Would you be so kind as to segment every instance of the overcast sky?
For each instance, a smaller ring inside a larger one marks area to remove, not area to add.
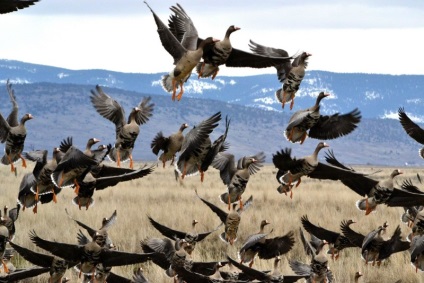
[[[303,50],[311,54],[308,70],[323,70],[335,72],[350,72],[393,74],[424,74],[422,54],[424,49],[424,1],[419,0],[413,1],[342,1],[324,0],[290,1],[273,0],[237,1],[218,0],[212,1],[183,0],[179,2],[191,17],[201,37],[211,36],[222,39],[228,26],[235,25],[242,28],[231,36],[233,47],[248,51],[249,38],[264,45],[286,49],[290,55]],[[162,46],[158,36],[152,14],[142,0],[42,0],[35,5],[20,11],[0,16],[0,58],[74,69],[104,69],[123,72],[153,73],[171,71],[173,59]],[[175,5],[175,1],[149,1],[149,5],[166,24],[171,12],[168,7]],[[231,68],[221,67],[220,75],[249,75],[275,72],[273,68],[258,70],[243,68]]]

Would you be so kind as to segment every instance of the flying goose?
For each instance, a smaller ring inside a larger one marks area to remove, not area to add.
[[[303,51],[300,55],[296,56],[292,62],[289,60],[281,64],[276,65],[277,74],[279,81],[283,84],[282,88],[277,90],[275,94],[278,101],[282,103],[283,109],[286,102],[291,102],[290,106],[290,110],[293,108],[295,95],[299,89],[301,83],[305,75],[305,71],[308,63],[307,60],[312,54]],[[288,57],[287,51],[280,49],[269,47],[261,45],[251,40],[249,46],[254,53],[266,56],[275,57]]]
[[[191,19],[180,5],[171,7],[171,11],[175,13],[176,17],[180,19],[185,26],[183,38],[180,42],[160,19],[147,3],[148,2],[144,1],[152,13],[158,29],[157,29],[162,45],[173,58],[175,67],[171,72],[162,78],[162,87],[168,92],[172,92],[172,100],[181,100],[184,91],[183,86],[190,76],[192,71],[201,59],[203,54],[203,50],[206,45],[219,41],[211,37],[207,38],[197,45],[198,36],[197,31]],[[176,96],[177,86],[180,88],[180,92]]]
[[[101,116],[115,124],[115,136],[116,138],[114,146],[108,155],[111,160],[116,162],[119,168],[121,162],[129,159],[130,163],[129,167],[133,170],[133,162],[132,153],[135,143],[140,131],[140,126],[148,122],[153,112],[154,104],[150,103],[151,97],[144,97],[137,106],[132,109],[126,122],[126,118],[124,108],[115,100],[110,96],[104,92],[102,88],[98,85],[96,85],[96,89],[91,91],[90,99],[94,108]]]
[[[165,137],[162,132],[163,131],[158,132],[154,138],[151,143],[151,147],[152,151],[155,155],[158,155],[160,151],[163,151],[158,158],[162,163],[164,168],[167,161],[171,160],[171,164],[173,166],[176,153],[178,153],[181,149],[184,139],[183,131],[188,127],[188,123],[183,123],[177,132],[170,135],[171,136]]]
[[[357,108],[346,114],[340,115],[340,113],[336,113],[330,116],[328,115],[321,115],[319,111],[320,109],[320,101],[330,95],[322,92],[317,96],[316,102],[312,107],[295,112],[291,117],[284,133],[288,141],[294,143],[298,142],[303,143],[307,136],[314,138],[323,140],[334,139],[351,133],[357,126],[361,119],[360,112]]]

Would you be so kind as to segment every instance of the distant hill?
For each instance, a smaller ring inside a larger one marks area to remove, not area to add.
[[[179,102],[172,102],[169,96],[146,92],[138,92],[105,87],[104,90],[122,104],[127,113],[145,96],[150,95],[155,105],[153,117],[147,124],[141,126],[141,130],[134,153],[135,160],[150,161],[156,158],[150,150],[150,142],[159,130],[166,135],[176,132],[182,122],[188,122],[190,128],[218,111],[222,112],[223,119],[211,136],[213,141],[224,132],[225,114],[231,118],[228,140],[230,144],[229,152],[234,153],[237,158],[263,151],[267,154],[267,162],[271,162],[272,154],[284,147],[291,147],[294,155],[298,157],[311,154],[319,140],[307,139],[303,145],[289,143],[284,138],[283,131],[292,112],[288,111],[280,112],[255,108],[214,100],[185,97]],[[102,143],[113,143],[115,139],[115,132],[113,123],[101,117],[94,109],[89,100],[90,90],[94,88],[94,82],[89,84],[51,83],[17,84],[14,87],[19,107],[19,116],[29,112],[36,117],[27,123],[28,134],[25,149],[48,149],[50,153],[66,136],[73,136],[75,145],[83,149],[89,137],[101,138]],[[395,166],[408,164],[417,166],[424,164],[417,154],[420,145],[407,136],[397,120],[365,118],[351,135],[334,140],[327,141],[341,162],[352,164],[365,164]],[[10,111],[11,107],[6,91],[0,89],[0,112],[6,117]],[[325,155],[321,152],[320,159]]]
[[[390,75],[347,73],[335,73],[323,71],[308,71],[296,98],[294,110],[310,107],[314,102],[314,98],[321,90],[332,94],[331,98],[325,99],[322,104],[322,113],[347,112],[356,107],[361,109],[363,117],[368,118],[396,117],[396,113],[399,107],[405,107],[406,111],[413,114],[418,121],[424,122],[424,75]],[[61,84],[73,84],[93,86],[97,84],[131,91],[170,96],[161,88],[160,79],[163,74],[149,74],[123,73],[104,70],[72,70],[8,60],[0,60],[0,82],[4,82],[8,78],[17,83],[32,83],[45,82]],[[209,79],[199,79],[193,74],[185,86],[184,98],[188,97],[217,100],[224,102],[263,109],[282,111],[281,106],[274,97],[274,92],[282,86],[275,75],[263,75],[243,77],[227,77],[219,76],[213,81]],[[290,113],[286,106],[285,112]]]

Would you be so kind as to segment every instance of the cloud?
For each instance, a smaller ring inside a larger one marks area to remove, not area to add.
[[[385,113],[379,118],[386,119],[393,119],[398,120],[399,118],[398,111],[385,111]],[[408,112],[405,112],[411,120],[415,122],[416,123],[424,123],[424,116],[420,116],[412,114]]]
[[[368,100],[382,99],[384,97],[382,96],[377,92],[373,91],[366,91],[364,95],[365,95],[365,99]]]

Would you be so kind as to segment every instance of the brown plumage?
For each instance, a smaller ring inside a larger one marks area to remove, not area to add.
[[[168,92],[172,92],[172,100],[180,100],[184,92],[183,85],[189,78],[193,69],[194,69],[202,57],[204,47],[219,40],[209,37],[197,45],[198,36],[197,31],[191,19],[180,5],[170,7],[175,14],[175,17],[181,20],[184,26],[181,43],[172,33],[145,1],[144,1],[152,13],[158,29],[157,29],[162,45],[174,59],[174,69],[162,78],[162,87]],[[177,85],[180,89],[180,93],[176,96]]]
[[[305,230],[318,238],[322,240],[326,240],[330,246],[330,250],[328,252],[332,254],[332,259],[338,259],[341,250],[345,248],[351,247],[355,247],[355,245],[349,241],[350,240],[341,233],[335,232],[313,224],[308,219],[307,215],[301,216],[301,222]],[[342,221],[342,225],[350,225],[356,222],[352,220]]]
[[[188,127],[188,123],[183,123],[180,127],[178,131],[174,133],[167,137],[164,136],[162,132],[158,132],[154,138],[151,143],[151,147],[152,151],[157,156],[161,150],[162,152],[158,159],[163,162],[163,168],[165,168],[165,163],[170,160],[173,166],[176,153],[178,153],[181,149],[184,139],[183,131]]]
[[[236,267],[244,273],[242,273],[243,279],[240,280],[247,280],[244,282],[256,282],[255,280],[259,280],[258,282],[287,283],[291,283],[296,282],[301,279],[307,277],[300,275],[284,275],[278,270],[278,266],[281,259],[279,256],[276,256],[274,260],[274,267],[272,272],[264,271],[257,270],[237,262],[233,259],[227,255],[227,259],[231,265]]]
[[[286,103],[291,101],[290,110],[293,108],[295,95],[298,90],[303,79],[305,75],[305,71],[307,66],[307,58],[312,55],[306,52],[302,52],[301,54],[295,57],[293,61],[287,61],[281,64],[275,65],[276,70],[279,81],[283,83],[282,88],[277,90],[275,94],[278,101],[282,103],[283,109]],[[273,57],[287,57],[288,55],[287,51],[281,49],[264,46],[254,42],[251,39],[249,46],[254,53],[266,56]]]
[[[306,283],[330,283],[335,282],[334,277],[332,271],[328,267],[328,260],[324,251],[323,246],[328,243],[324,240],[318,250],[320,251],[314,255],[310,263],[310,264],[303,263],[299,261],[289,261],[289,265],[296,274],[304,276],[307,278]]]
[[[14,238],[16,230],[15,226],[15,222],[17,221],[19,214],[20,209],[20,205],[19,204],[14,208],[9,210],[9,213],[8,210],[8,206],[4,206],[3,214],[2,216],[0,211],[0,225],[4,226],[8,229],[9,233],[9,239],[11,242]]]
[[[394,187],[394,178],[402,173],[402,171],[398,169],[393,170],[389,177],[381,180],[376,180],[362,174],[356,175],[357,174],[354,170],[343,165],[335,158],[334,153],[330,151],[325,157],[327,162],[342,169],[346,169],[347,173],[345,177],[340,178],[341,182],[352,190],[366,198],[357,201],[356,205],[358,209],[365,211],[366,216],[373,211],[374,211],[379,204],[385,204],[391,207],[402,206],[400,207],[418,206],[424,203],[424,194],[418,190],[413,191],[406,189],[398,189]],[[354,176],[353,178],[349,176]]]
[[[20,159],[22,160],[22,167],[26,168],[26,163],[24,158],[22,154],[26,137],[26,129],[25,124],[28,120],[33,119],[32,115],[28,113],[23,116],[19,122],[18,119],[18,106],[14,92],[8,80],[6,84],[10,99],[12,103],[13,107],[11,112],[5,120],[0,112],[0,142],[5,144],[5,152],[1,159],[1,163],[5,165],[9,165],[10,163],[12,173],[16,171],[13,163]]]
[[[167,237],[175,240],[180,239],[184,239],[190,244],[187,248],[186,251],[191,255],[196,245],[196,243],[201,241],[216,230],[200,233],[197,232],[195,227],[198,222],[197,220],[192,220],[192,231],[188,232],[184,232],[173,229],[159,223],[152,218],[153,217],[148,216],[148,218],[153,227],[154,227],[163,235]]]
[[[57,147],[53,148],[52,159],[49,161],[47,161],[47,150],[37,151],[33,151],[24,153],[25,158],[32,161],[42,160],[44,164],[36,179],[36,183],[32,188],[31,186],[31,190],[35,195],[35,201],[38,201],[40,195],[52,194],[52,200],[57,203],[56,192],[59,188],[52,182],[51,175],[56,168],[58,163],[58,156],[61,149]],[[34,209],[37,213],[37,203]]]
[[[151,259],[152,254],[145,254],[131,253],[120,251],[112,250],[107,247],[101,247],[95,240],[84,245],[75,245],[45,240],[37,236],[34,230],[30,234],[31,241],[39,247],[48,251],[54,255],[62,258],[68,261],[80,263],[80,271],[83,273],[93,273],[97,264],[101,263],[105,266],[111,267],[114,266],[119,266],[144,262]]]
[[[229,243],[231,246],[237,239],[237,235],[238,229],[241,219],[241,213],[250,206],[253,200],[252,196],[245,202],[244,209],[240,209],[236,210],[237,203],[233,203],[232,210],[228,213],[224,211],[215,205],[197,195],[201,201],[204,203],[218,216],[222,223],[218,227],[224,224],[224,232],[219,235],[220,239],[226,243]],[[197,189],[195,193],[197,194]]]
[[[288,141],[294,143],[298,142],[303,143],[307,136],[314,138],[323,140],[334,139],[351,133],[357,126],[361,119],[360,111],[356,109],[346,114],[341,115],[337,113],[330,116],[320,114],[320,101],[329,95],[322,92],[317,97],[316,102],[312,107],[302,110],[296,111],[291,117],[284,133]]]
[[[203,62],[198,63],[196,67],[196,71],[198,74],[198,78],[205,78],[211,76],[212,80],[215,78],[219,70],[219,65],[225,64],[232,52],[232,47],[230,39],[230,35],[241,28],[231,25],[227,30],[225,34],[224,39],[213,44],[209,45],[204,48],[203,56]]]
[[[277,181],[281,184],[278,190],[281,193],[285,193],[290,192],[290,198],[292,198],[292,190],[293,186],[292,183],[297,182],[296,187],[300,185],[301,179],[304,176],[309,176],[320,164],[318,161],[318,154],[321,149],[330,146],[323,142],[319,142],[312,154],[299,159],[291,157],[291,149],[287,148],[273,155],[273,163],[279,170],[277,173]],[[334,178],[331,173],[330,175],[322,175],[322,178]],[[321,173],[325,173],[329,170],[323,169]],[[333,171],[329,171],[330,173]]]
[[[212,143],[209,136],[218,125],[218,123],[221,119],[221,112],[217,112],[208,118],[202,121],[191,129],[185,136],[177,163],[175,164],[175,168],[183,180],[187,176],[192,176],[200,173],[201,177],[201,181],[203,181],[203,172],[201,168],[202,163]]]
[[[286,235],[272,238],[266,238],[272,231],[272,230],[268,233],[264,233],[264,227],[270,223],[266,219],[261,222],[259,233],[255,234],[249,236],[239,251],[240,263],[249,262],[249,268],[253,265],[256,254],[261,259],[269,259],[288,253],[293,247],[295,242],[294,237],[293,231],[289,231]]]
[[[133,170],[133,162],[132,153],[135,143],[140,131],[140,125],[144,124],[148,122],[153,112],[154,104],[150,103],[151,97],[144,97],[137,106],[132,109],[126,122],[125,112],[122,106],[110,96],[104,92],[102,88],[98,85],[96,85],[96,90],[91,90],[91,94],[90,99],[93,106],[100,115],[115,124],[115,134],[116,138],[114,146],[107,156],[112,160],[116,162],[119,167],[121,162],[129,159],[130,163],[129,167]]]
[[[230,204],[239,201],[241,210],[243,209],[242,196],[245,190],[251,175],[252,175],[259,171],[265,161],[265,156],[264,152],[260,152],[255,155],[249,156],[245,156],[239,159],[236,166],[234,154],[224,152],[222,153],[218,153],[212,163],[212,166],[220,171],[220,177],[224,184],[227,185],[227,192],[220,195],[221,202],[228,204],[228,210],[230,210]]]
[[[51,175],[52,180],[55,185],[60,188],[75,186],[75,193],[78,194],[79,186],[76,180],[86,169],[98,164],[99,161],[94,158],[94,154],[92,153],[91,148],[95,143],[99,142],[99,140],[95,138],[90,138],[87,142],[86,147],[84,151],[79,150],[75,145],[69,144],[65,145],[68,147],[64,155],[61,160],[57,165],[56,168]]]
[[[361,248],[361,252],[362,258],[366,263],[372,262],[373,267],[377,263],[378,267],[382,261],[390,257],[394,253],[395,253],[407,250],[410,246],[409,242],[402,240],[400,226],[398,225],[390,239],[384,240],[382,236],[382,232],[386,230],[388,226],[387,222],[377,228],[366,235],[356,232],[349,227],[348,225],[344,224],[341,225],[341,229],[344,235],[356,246]]]
[[[166,271],[166,274],[170,277],[176,277],[182,269],[203,274],[207,276],[214,274],[215,270],[214,269],[217,263],[216,261],[208,262],[195,262],[186,251],[187,248],[190,244],[183,239],[179,239],[174,243],[168,238],[161,239],[157,238],[144,239],[140,244],[145,253],[151,253],[155,252],[152,256],[152,261]]]
[[[49,267],[49,270],[46,270],[50,273],[49,283],[61,283],[64,275],[67,269],[75,266],[77,262],[69,262],[58,257],[50,255],[39,253],[20,246],[13,242],[9,242],[12,248],[18,252],[23,258],[35,265],[43,267]]]

